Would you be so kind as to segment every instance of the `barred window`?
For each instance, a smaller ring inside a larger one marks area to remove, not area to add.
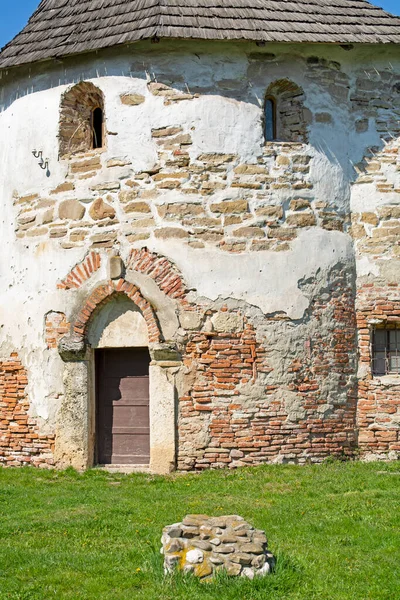
[[[385,328],[376,328],[373,333],[372,348],[372,368],[374,376],[375,375],[400,374],[400,324],[393,324],[392,326],[386,325]]]

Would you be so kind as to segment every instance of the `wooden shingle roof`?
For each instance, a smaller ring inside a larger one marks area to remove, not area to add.
[[[299,42],[344,44],[355,43],[375,44],[384,43],[400,43],[400,18],[392,15],[364,0],[43,0],[27,25],[0,53],[0,69],[109,47],[155,37],[162,38],[221,40],[249,40],[271,42]]]

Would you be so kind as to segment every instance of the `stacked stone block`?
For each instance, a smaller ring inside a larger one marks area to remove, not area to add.
[[[216,517],[209,517],[205,515],[187,515],[182,522],[164,528],[161,540],[163,545],[161,551],[164,555],[164,566],[166,573],[172,573],[176,568],[186,573],[191,573],[203,580],[209,580],[217,573],[223,570],[230,576],[241,576],[252,579],[265,576],[270,573],[274,566],[274,556],[268,551],[267,538],[264,531],[255,529],[241,517],[236,515]]]

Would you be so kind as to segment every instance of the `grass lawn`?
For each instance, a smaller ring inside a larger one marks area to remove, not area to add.
[[[305,467],[275,466],[164,477],[144,475],[113,475],[95,470],[82,474],[69,470],[61,472],[26,469],[0,469],[0,599],[27,600],[69,599],[125,600],[203,600],[400,600],[400,462],[383,464],[336,463]],[[262,580],[228,579],[223,577],[211,584],[200,583],[192,577],[164,577],[159,549],[162,526],[181,520],[187,513],[207,513],[211,515],[239,514],[258,528],[266,529],[270,549],[278,558],[276,573]]]

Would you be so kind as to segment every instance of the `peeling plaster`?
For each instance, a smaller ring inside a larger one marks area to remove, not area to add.
[[[261,309],[264,314],[282,312],[292,319],[301,319],[309,306],[309,300],[298,285],[300,281],[328,270],[339,262],[351,264],[352,246],[349,236],[340,232],[329,232],[318,229],[304,231],[292,243],[290,251],[280,253],[272,252],[261,252],[249,254],[228,254],[217,250],[205,249],[198,250],[173,242],[163,242],[158,240],[148,245],[152,250],[171,257],[183,275],[190,288],[195,289],[197,294],[215,301],[218,297],[242,300]]]

